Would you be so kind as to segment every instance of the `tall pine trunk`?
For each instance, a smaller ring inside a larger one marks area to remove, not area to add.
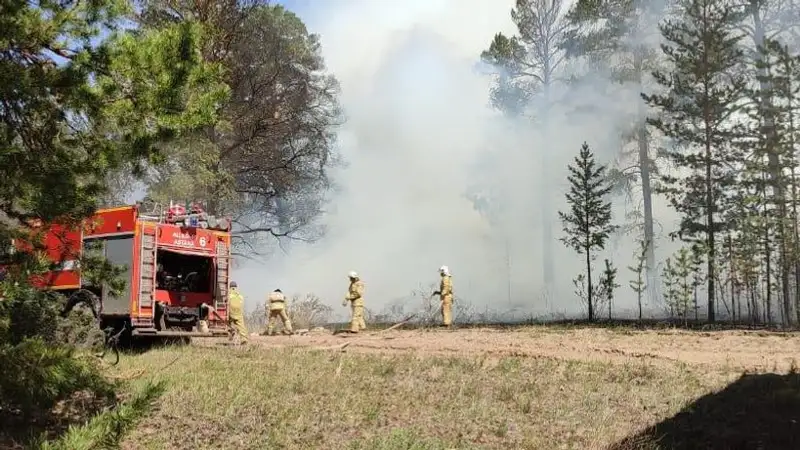
[[[791,184],[792,196],[791,200],[793,220],[793,260],[794,266],[795,298],[794,296],[795,305],[796,323],[800,325],[800,228],[798,224],[799,217],[798,216],[797,198],[796,173],[794,158],[793,159],[791,170],[792,186]]]
[[[729,265],[729,278],[731,294],[731,300],[732,320],[735,325],[737,319],[736,302],[737,304],[736,287],[736,283],[735,258],[733,250],[733,238],[731,234],[727,235],[728,256],[727,254]]]
[[[641,270],[638,271],[637,278],[639,290],[637,290],[638,314],[638,321],[641,322],[642,320],[642,299],[643,293],[642,291],[643,283]]]
[[[800,228],[798,225],[798,220],[800,220],[798,216],[797,196],[798,194],[796,184],[796,171],[793,163],[791,168],[792,184],[792,199],[793,221],[793,233],[794,237],[793,244],[794,275],[795,281],[795,305],[796,323],[800,325]]]
[[[765,276],[766,282],[764,287],[766,291],[765,300],[765,321],[770,325],[772,321],[772,287],[771,283],[772,277],[772,254],[770,245],[769,224],[770,221],[768,215],[766,196],[765,194],[765,208],[763,213],[764,221],[764,243],[765,271]]]
[[[588,318],[591,323],[594,320],[593,295],[592,272],[591,267],[591,253],[590,255],[591,246],[587,239],[587,242],[585,247],[586,259],[586,266],[588,289],[587,288],[588,306]]]
[[[715,205],[713,191],[711,140],[710,131],[708,127],[711,120],[708,110],[708,106],[706,106],[705,116],[706,122],[705,157],[705,173],[706,177],[705,182],[705,188],[706,192],[705,205],[707,228],[707,265],[708,283],[707,302],[708,306],[707,319],[711,323],[715,322],[715,258],[716,254],[715,243],[714,212]]]
[[[646,111],[644,102],[640,98],[637,106],[638,134],[638,157],[642,188],[644,231],[644,236],[646,244],[646,269],[648,285],[653,286],[657,275],[655,271],[654,238],[652,203],[652,189],[650,175],[649,143],[647,134]],[[636,49],[634,56],[634,69],[639,92],[643,92],[643,84],[642,75],[644,71],[644,57],[642,49]]]
[[[757,54],[757,60],[763,62],[758,69],[760,78],[759,87],[761,94],[761,106],[766,134],[766,146],[768,161],[769,185],[772,189],[772,201],[777,209],[777,229],[780,260],[779,267],[781,271],[781,286],[783,297],[782,312],[786,325],[790,324],[790,311],[789,288],[790,267],[787,260],[786,233],[785,228],[786,208],[784,187],[782,180],[782,166],[779,153],[780,147],[777,141],[777,132],[774,114],[773,87],[767,77],[767,70],[763,63],[766,42],[765,31],[759,8],[764,0],[750,0],[750,8],[754,26],[753,29],[754,33],[753,38]],[[771,305],[771,290],[769,280],[767,286],[767,304]],[[767,307],[770,311],[768,319],[771,323],[771,307]]]
[[[554,275],[553,236],[552,223],[552,212],[556,209],[551,207],[551,197],[550,192],[554,184],[550,181],[552,173],[549,155],[551,149],[546,149],[540,153],[542,164],[540,168],[541,190],[540,188],[542,209],[540,216],[542,231],[542,240],[541,245],[543,280],[548,297],[553,295]],[[544,77],[542,85],[543,93],[543,113],[540,117],[543,133],[543,142],[551,143],[549,127],[550,89],[551,79],[549,61],[546,60],[543,72]]]
[[[787,131],[789,138],[788,144],[790,161],[791,185],[791,200],[793,231],[793,255],[795,286],[795,305],[796,323],[800,326],[800,226],[797,225],[800,218],[798,215],[798,196],[796,174],[797,159],[795,152],[795,143],[794,104],[792,95],[794,88],[791,78],[788,82],[788,103],[787,107],[788,111],[788,127]],[[786,70],[787,73],[791,73],[791,70]]]

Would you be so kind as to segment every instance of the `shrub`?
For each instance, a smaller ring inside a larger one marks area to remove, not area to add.
[[[321,299],[313,293],[310,293],[301,298],[299,295],[292,296],[287,305],[288,313],[294,329],[312,328],[325,325],[330,321],[333,311],[332,307],[323,303]],[[252,332],[258,332],[266,329],[268,317],[265,303],[260,303],[245,319],[248,330]]]
[[[0,422],[4,423],[3,431],[0,435],[0,446],[25,440],[38,433],[37,448],[111,448],[103,444],[117,442],[137,417],[145,413],[162,388],[153,388],[124,405],[117,405],[116,394],[119,385],[104,377],[99,360],[80,351],[102,343],[102,335],[92,314],[76,308],[67,318],[60,317],[60,312],[66,302],[64,297],[56,293],[39,291],[24,284],[5,282],[0,284],[3,297],[0,301],[0,361],[4,362],[0,374]],[[93,418],[88,424],[77,427],[71,426],[66,435],[59,440],[48,441],[65,424],[81,423],[101,409],[116,405],[116,409]]]
[[[46,414],[60,401],[67,399],[76,392],[87,391],[96,398],[114,399],[114,385],[103,377],[94,358],[77,358],[71,346],[47,343],[41,337],[27,338],[17,345],[5,344],[0,345],[0,358],[5,366],[0,375],[0,406],[5,411],[13,411],[23,416],[32,416]]]

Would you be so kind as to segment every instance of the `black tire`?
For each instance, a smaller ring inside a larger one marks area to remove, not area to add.
[[[61,315],[62,317],[66,317],[79,303],[87,306],[96,320],[99,320],[100,316],[102,313],[102,302],[100,298],[91,291],[84,289],[79,289],[72,294],[68,299],[66,304],[62,310]]]

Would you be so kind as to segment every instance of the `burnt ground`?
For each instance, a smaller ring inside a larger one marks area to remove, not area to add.
[[[734,330],[725,331],[644,330],[589,328],[560,329],[543,326],[530,326],[513,329],[481,328],[450,330],[435,329],[411,330],[366,331],[359,335],[333,334],[328,331],[291,336],[251,336],[250,344],[267,347],[287,347],[334,348],[347,343],[347,352],[382,353],[401,352],[434,355],[503,357],[541,357],[565,360],[623,362],[644,359],[654,362],[683,363],[704,368],[735,372],[754,371],[761,372],[770,371],[787,372],[800,357],[800,333]],[[221,344],[220,340],[198,340],[194,343],[204,346]]]

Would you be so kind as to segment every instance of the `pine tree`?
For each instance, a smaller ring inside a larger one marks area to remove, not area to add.
[[[700,245],[693,245],[691,251],[692,292],[693,302],[693,307],[695,315],[695,321],[699,321],[699,312],[698,289],[705,281],[702,269],[702,264],[705,253],[705,249]]]
[[[233,94],[222,102],[219,121],[162,149],[168,163],[149,168],[145,182],[148,196],[161,204],[174,200],[203,200],[203,209],[211,215],[230,217],[236,238],[232,242],[237,254],[255,255],[273,238],[281,241],[298,239],[309,242],[319,239],[325,231],[315,219],[322,211],[322,197],[330,186],[330,170],[335,159],[335,127],[342,123],[338,82],[325,67],[319,36],[311,32],[298,16],[276,2],[219,0],[187,1],[139,0],[136,17],[138,30],[160,30],[176,21],[197,20],[208,32],[202,55],[204,61],[216,61],[225,66],[224,78]]]
[[[606,166],[597,164],[588,144],[584,141],[578,157],[574,158],[574,165],[568,165],[570,189],[565,198],[571,209],[566,213],[559,211],[559,216],[562,222],[566,236],[559,239],[567,246],[575,250],[578,254],[585,255],[586,268],[588,315],[590,321],[594,319],[592,273],[591,263],[595,256],[594,252],[603,249],[609,236],[618,227],[612,224],[611,202],[606,199],[612,188],[606,177]]]
[[[783,145],[784,134],[782,129],[781,110],[773,77],[773,61],[780,46],[766,39],[765,27],[761,15],[761,6],[766,6],[767,2],[762,0],[750,0],[750,10],[754,25],[754,42],[756,46],[756,66],[758,86],[752,97],[756,101],[753,109],[758,112],[757,128],[758,132],[757,149],[760,159],[766,159],[766,170],[768,181],[765,187],[769,187],[769,192],[765,189],[764,195],[770,208],[770,215],[775,219],[766,225],[775,228],[778,252],[778,262],[780,273],[780,290],[783,296],[781,311],[784,323],[789,324],[790,316],[789,283],[790,267],[788,263],[787,230],[787,212],[786,193],[788,182],[785,171],[788,160],[787,147]],[[771,287],[769,281],[767,298],[771,299]],[[769,252],[770,246],[765,246],[765,251]]]
[[[762,230],[759,217],[750,215],[746,217],[739,226],[738,236],[733,240],[733,256],[738,277],[744,290],[747,314],[751,322],[757,323],[760,316],[758,302],[760,295],[758,291],[761,262],[756,256],[760,254]]]
[[[677,304],[676,303],[679,296],[677,274],[671,258],[666,258],[663,269],[662,270],[661,279],[664,285],[664,298],[665,308],[668,310],[670,319],[674,319]]]
[[[740,265],[736,258],[733,246],[733,234],[729,233],[726,239],[728,271],[728,278],[731,300],[732,319],[733,323],[741,320],[741,297],[743,282],[740,275]]]
[[[597,69],[607,71],[611,79],[625,85],[633,85],[641,92],[647,74],[657,67],[660,56],[657,48],[649,43],[651,35],[657,33],[655,24],[663,14],[664,4],[639,0],[611,0],[599,2],[595,0],[577,0],[571,7],[566,17],[571,26],[568,37],[564,42],[568,57],[585,57],[589,63],[588,76],[596,76]],[[654,246],[655,242],[652,203],[653,192],[652,179],[655,174],[655,156],[650,146],[651,137],[646,124],[646,105],[639,100],[635,114],[621,134],[625,144],[635,141],[635,150],[628,149],[624,144],[620,156],[622,160],[631,161],[628,167],[612,168],[610,172],[629,190],[633,183],[640,182],[642,207],[641,226],[647,243],[645,269],[649,280],[653,280],[656,275]]]
[[[729,119],[737,112],[746,87],[746,78],[742,70],[743,54],[739,44],[741,36],[733,30],[741,18],[726,0],[681,0],[678,5],[680,11],[677,20],[668,20],[659,27],[667,43],[661,47],[672,67],[670,72],[655,71],[652,76],[667,92],[662,95],[643,95],[644,100],[662,114],[658,119],[648,119],[649,123],[674,141],[674,147],[664,153],[684,174],[673,176],[662,176],[664,187],[660,190],[666,194],[672,205],[682,216],[678,235],[685,240],[704,239],[707,249],[707,269],[708,321],[715,321],[715,284],[714,261],[717,249],[716,236],[726,228],[720,215],[729,207],[728,188],[736,182],[736,155],[730,145],[739,135],[739,130]]]
[[[787,326],[791,321],[790,274],[794,271],[795,295],[795,313],[800,324],[800,261],[798,257],[798,233],[797,210],[798,193],[795,176],[798,166],[796,155],[796,148],[798,131],[795,123],[800,104],[800,55],[791,52],[788,46],[778,41],[767,39],[761,52],[762,56],[759,62],[759,81],[768,88],[769,103],[774,137],[769,141],[771,150],[770,155],[775,161],[770,160],[771,177],[774,201],[774,207],[778,209],[777,225],[780,242],[781,289],[783,298],[782,312]]]
[[[797,186],[797,172],[800,162],[797,158],[797,145],[800,141],[800,131],[797,126],[797,118],[800,111],[800,54],[790,52],[787,46],[772,41],[771,46],[777,57],[777,63],[772,74],[777,98],[783,112],[782,118],[784,127],[784,143],[788,160],[790,187],[791,196],[789,202],[791,213],[787,219],[790,224],[791,232],[791,244],[789,254],[794,267],[795,306],[796,321],[800,325],[800,226],[800,216],[798,212],[798,204],[800,192]]]
[[[188,21],[161,30],[130,33],[115,27],[132,5],[125,1],[99,0],[88,2],[4,2],[0,20],[0,159],[0,245],[5,246],[18,235],[40,249],[42,241],[31,237],[30,220],[76,222],[91,214],[106,190],[107,172],[126,166],[136,168],[144,161],[160,159],[160,146],[172,137],[195,129],[215,119],[217,102],[227,94],[227,86],[219,82],[219,67],[199,60],[204,30]],[[105,379],[96,362],[76,357],[75,348],[63,334],[57,306],[67,301],[60,293],[31,287],[29,275],[49,269],[33,250],[22,249],[11,255],[13,268],[0,283],[0,359],[5,363],[0,375],[0,411],[17,411],[32,424],[50,422],[53,406],[79,392],[112,398],[115,384]],[[89,448],[92,442],[107,442],[106,448],[115,448],[136,415],[147,409],[136,399],[133,404],[123,405],[82,434],[74,426],[58,448]],[[91,258],[80,259],[83,280],[104,278],[98,268],[84,263]],[[101,34],[112,27],[106,40]]]
[[[787,253],[789,258],[794,266],[795,307],[796,321],[800,325],[800,235],[798,205],[800,191],[797,186],[797,172],[800,162],[797,158],[797,145],[800,141],[800,131],[797,126],[797,118],[800,111],[800,54],[790,52],[787,46],[774,42],[770,42],[770,46],[776,57],[776,63],[772,74],[772,83],[775,89],[776,101],[780,106],[783,129],[783,144],[786,150],[787,165],[789,170],[790,198],[788,202],[791,212],[787,218],[791,232],[791,244]]]
[[[788,214],[787,190],[789,191],[791,167],[794,163],[793,150],[788,143],[789,133],[787,105],[792,102],[785,99],[785,87],[786,77],[780,73],[783,66],[781,59],[788,54],[778,42],[763,39],[756,52],[755,73],[756,84],[748,92],[749,101],[746,108],[750,117],[747,138],[743,143],[747,171],[743,180],[760,199],[760,213],[765,218],[764,243],[763,250],[767,272],[778,274],[779,280],[774,289],[772,283],[765,284],[767,304],[771,304],[775,292],[780,292],[781,317],[786,321],[790,321],[790,279],[791,267],[789,242],[792,236]]]
[[[612,304],[614,297],[614,292],[620,285],[616,282],[617,270],[607,258],[604,262],[605,267],[599,282],[599,297],[605,302],[607,302],[608,312],[608,321],[612,320],[613,316]]]
[[[518,117],[532,114],[537,128],[542,134],[544,142],[551,142],[550,108],[558,100],[551,98],[566,60],[560,43],[564,41],[569,24],[564,17],[564,0],[516,0],[510,15],[518,32],[510,37],[500,33],[495,35],[488,50],[482,52],[481,58],[490,65],[501,69],[497,83],[492,89],[491,100],[498,109],[513,117]],[[552,149],[542,148],[538,156],[540,160],[538,177],[541,211],[539,215],[542,229],[540,251],[542,259],[543,278],[545,287],[548,291],[554,287],[555,267],[553,252],[553,233],[552,200],[554,183],[550,171]]]
[[[683,318],[684,326],[688,327],[689,304],[691,303],[693,295],[692,272],[692,256],[689,248],[683,247],[675,254],[675,272],[678,282],[676,303],[679,317]]]
[[[631,271],[635,278],[629,281],[629,284],[632,290],[637,294],[638,316],[638,320],[642,321],[642,303],[643,295],[647,287],[647,283],[644,278],[645,264],[646,266],[648,245],[646,240],[640,239],[638,241],[640,248],[634,253],[635,265],[627,267]]]

